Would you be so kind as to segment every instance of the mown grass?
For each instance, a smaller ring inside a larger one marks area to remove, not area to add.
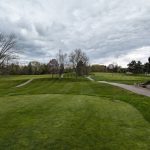
[[[139,110],[148,121],[150,121],[150,98],[148,97],[138,95],[120,88],[109,85],[97,83],[93,83],[84,79],[77,79],[79,80],[73,79],[64,79],[60,80],[58,79],[44,78],[42,79],[38,79],[33,81],[32,84],[30,84],[20,88],[11,88],[8,90],[6,90],[10,92],[3,94],[6,95],[27,95],[46,94],[62,94],[81,95],[96,96],[100,97],[104,97],[108,98],[112,100],[119,100],[127,102],[131,104]]]
[[[118,73],[93,73],[91,76],[94,80],[99,81],[108,81],[122,83],[129,84],[133,84],[142,83],[150,80],[150,76],[142,75],[130,75]]]
[[[0,80],[0,84],[4,85],[0,87],[0,149],[30,149],[62,149],[66,150],[75,149],[92,149],[124,150],[128,149],[135,150],[148,150],[150,146],[149,142],[150,140],[150,97],[141,96],[113,86],[89,81],[84,78],[74,79],[52,79],[47,75],[45,76],[36,76],[32,82],[24,87],[18,88],[14,87],[19,84],[27,80],[28,76],[22,77],[11,77]]]
[[[107,149],[118,150],[133,149],[137,150],[144,149],[148,149],[150,145],[149,142],[150,128],[149,123],[144,120],[142,116],[135,108],[128,104],[123,102],[117,101],[111,101],[105,98],[101,98],[92,96],[62,95],[53,94],[49,95],[21,96],[0,98],[0,103],[1,107],[0,112],[0,122],[2,123],[0,126],[0,145],[1,149],[29,149],[62,149],[66,150],[75,149]]]

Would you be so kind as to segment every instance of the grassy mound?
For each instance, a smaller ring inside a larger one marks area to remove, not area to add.
[[[0,98],[0,123],[0,148],[4,150],[5,149],[29,149],[27,150],[34,149],[62,149],[66,150],[75,149],[106,149],[113,150],[118,149],[122,150],[127,149],[133,149],[137,150],[144,149],[148,149],[150,145],[149,142],[150,129],[150,125],[136,109],[130,105],[126,103],[119,101],[114,100],[110,100],[106,98],[102,98],[93,96],[77,95],[49,94],[39,95],[4,97]]]

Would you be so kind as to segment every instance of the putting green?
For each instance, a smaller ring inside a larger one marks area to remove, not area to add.
[[[98,150],[102,149],[113,150],[124,150],[128,149],[135,150],[148,150],[150,146],[150,125],[143,117],[137,109],[127,103],[116,100],[111,100],[94,96],[74,95],[52,94],[46,94],[44,95],[38,95],[2,97],[0,99],[0,149],[13,149],[17,150],[28,149],[26,150],[34,149],[38,150],[39,149],[62,149],[66,150],[77,149],[91,149]]]

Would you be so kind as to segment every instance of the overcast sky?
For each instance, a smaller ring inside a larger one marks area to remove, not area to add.
[[[68,53],[76,48],[80,48],[87,53],[90,58],[90,62],[93,63],[108,64],[114,62],[124,66],[133,59],[145,62],[150,55],[150,0],[0,0],[0,32],[7,33],[15,33],[18,38],[18,47],[24,51],[20,59],[24,61],[36,60],[46,62],[51,58],[55,57],[56,53],[60,49]]]

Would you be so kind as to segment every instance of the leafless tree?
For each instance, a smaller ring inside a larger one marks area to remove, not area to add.
[[[69,59],[72,64],[72,66],[76,74],[76,78],[77,76],[77,67],[79,63],[79,62],[83,61],[81,62],[85,65],[83,66],[87,66],[89,61],[89,60],[85,53],[80,50],[82,49],[77,49],[75,50],[70,54]]]
[[[0,36],[0,67],[3,66],[5,62],[9,60],[16,59],[16,54],[17,52],[15,48],[16,44],[16,39],[15,35],[12,34],[7,36],[8,35],[5,35],[1,33]]]
[[[59,66],[59,78],[61,78],[64,72],[65,65],[66,63],[67,54],[62,52],[60,49],[57,55],[58,62]]]

